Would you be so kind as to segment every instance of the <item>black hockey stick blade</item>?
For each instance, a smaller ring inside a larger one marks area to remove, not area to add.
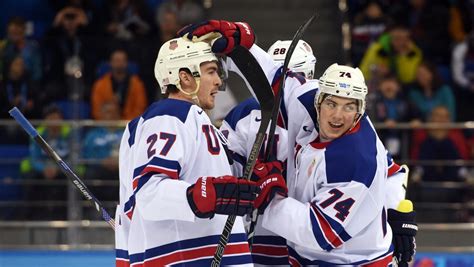
[[[252,54],[245,48],[241,46],[237,46],[229,55],[247,80],[251,86],[260,104],[261,110],[261,122],[257,134],[256,139],[252,147],[246,164],[244,170],[243,176],[249,181],[264,140],[265,134],[271,119],[271,112],[274,105],[274,97],[273,92],[264,72],[259,64]],[[216,267],[220,266],[224,251],[229,239],[236,216],[234,215],[230,215],[227,220],[217,246],[211,266]]]
[[[265,162],[269,161],[273,154],[278,152],[272,152],[274,141],[274,139],[278,116],[281,104],[281,100],[283,96],[284,86],[286,79],[288,68],[289,63],[291,59],[293,53],[298,43],[302,38],[304,34],[307,29],[313,22],[317,17],[317,13],[315,13],[303,24],[299,28],[295,34],[289,47],[286,55],[282,69],[282,75],[279,86],[278,91],[275,97],[275,105],[273,106],[271,122],[270,127],[268,134],[268,139],[267,144],[265,150]],[[251,217],[251,223],[249,227],[248,236],[248,241],[250,248],[252,247],[254,235],[255,235],[255,229],[258,219],[258,211],[259,210],[255,209]]]
[[[115,230],[115,224],[114,220],[108,213],[103,206],[84,183],[72,170],[53,149],[42,137],[37,131],[25,117],[17,107],[15,107],[9,111],[10,114],[16,121],[31,137],[43,150],[47,154],[55,161],[62,171],[71,181],[87,200],[89,200],[100,214],[104,220],[108,223],[111,228]]]

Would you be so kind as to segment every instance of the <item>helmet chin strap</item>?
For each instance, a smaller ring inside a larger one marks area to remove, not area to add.
[[[200,87],[200,78],[195,78],[196,83],[197,85],[195,90],[191,92],[187,92],[182,89],[180,83],[179,83],[175,86],[184,94],[191,97],[192,101],[197,105],[200,107],[201,107],[199,99],[197,95],[199,91]]]
[[[358,123],[361,119],[363,115],[359,113],[357,113],[357,119],[354,121],[353,126],[351,126],[350,130],[349,128],[347,132],[350,132]]]

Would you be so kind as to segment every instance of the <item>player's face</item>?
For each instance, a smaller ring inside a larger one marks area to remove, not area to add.
[[[200,88],[198,94],[197,94],[201,108],[206,109],[210,109],[214,108],[215,104],[215,98],[218,92],[218,90],[222,83],[218,71],[218,66],[216,62],[207,62],[201,64],[200,68],[201,72],[200,83]]]
[[[345,98],[334,96],[329,96],[320,104],[319,117],[320,129],[319,133],[321,141],[326,142],[331,141],[341,136],[349,130],[354,125],[357,114],[357,101],[353,99]]]

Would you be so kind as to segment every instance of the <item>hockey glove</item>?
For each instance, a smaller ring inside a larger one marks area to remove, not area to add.
[[[254,207],[254,201],[259,190],[255,182],[248,181],[244,179],[238,179],[233,176],[224,176],[220,177],[200,177],[195,184],[191,185],[187,190],[187,198],[189,205],[196,216],[200,218],[212,218],[216,214],[234,215],[241,216],[251,213]]]
[[[407,212],[402,212],[392,209],[388,209],[388,222],[392,228],[393,234],[393,238],[392,242],[394,246],[394,250],[393,255],[397,260],[400,266],[408,266],[408,264],[412,259],[415,253],[416,247],[416,243],[415,238],[418,228],[415,219],[416,214],[415,211]]]
[[[247,23],[243,22],[231,22],[223,20],[210,20],[195,24],[191,24],[181,29],[178,33],[179,36],[183,36],[192,41],[194,36],[198,37],[198,38],[210,33],[220,33],[221,35],[212,44],[212,52],[227,54],[233,50],[235,46],[240,45],[248,49],[252,46],[255,41],[255,36],[253,31]]]
[[[276,160],[268,162],[260,162],[258,159],[257,162],[253,170],[253,172],[251,178],[252,181],[258,181],[268,176],[273,169],[274,168],[276,168],[281,174],[283,170],[283,165],[281,161]]]
[[[275,166],[270,170],[270,174],[264,178],[259,180],[257,183],[260,189],[260,192],[257,197],[255,201],[255,206],[258,210],[259,214],[263,214],[266,208],[273,199],[277,193],[282,196],[287,197],[288,195],[288,189],[285,182],[280,169]]]

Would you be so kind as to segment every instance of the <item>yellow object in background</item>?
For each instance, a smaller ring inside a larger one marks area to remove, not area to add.
[[[413,210],[413,203],[409,200],[405,199],[401,201],[400,202],[397,208],[397,211],[406,213],[414,211]]]

